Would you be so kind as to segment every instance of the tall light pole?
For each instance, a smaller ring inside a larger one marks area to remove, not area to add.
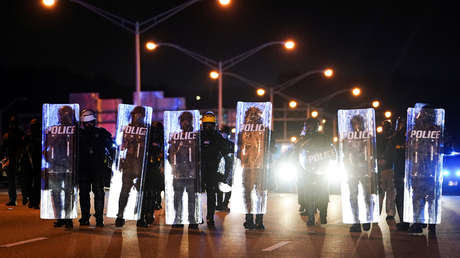
[[[249,50],[243,53],[232,58],[228,59],[224,61],[218,61],[211,59],[172,43],[160,42],[154,43],[150,41],[147,44],[158,46],[166,46],[174,48],[182,52],[198,61],[203,64],[209,67],[214,70],[210,73],[211,79],[218,79],[218,115],[219,127],[222,125],[223,121],[222,93],[223,75],[225,71],[244,60],[258,52],[263,49],[270,46],[277,45],[283,45],[286,49],[290,50],[295,47],[295,43],[290,40],[286,41],[274,41],[263,44],[255,48]]]
[[[97,7],[80,0],[67,0],[77,4],[106,19],[125,30],[135,35],[135,77],[136,93],[135,104],[139,104],[140,102],[141,81],[140,54],[140,35],[188,7],[196,3],[205,0],[190,0],[180,5],[170,9],[160,14],[147,19],[141,22],[137,21],[135,22],[125,18],[121,17]],[[42,0],[43,5],[48,8],[52,7],[56,4],[56,0]],[[226,6],[230,4],[231,0],[218,0],[219,4],[222,6]]]

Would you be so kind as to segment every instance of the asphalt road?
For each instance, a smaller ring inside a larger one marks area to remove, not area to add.
[[[348,233],[349,226],[341,223],[340,195],[332,195],[329,207],[328,224],[306,227],[305,218],[298,215],[297,194],[273,193],[269,195],[268,212],[265,216],[266,231],[246,231],[242,226],[243,214],[217,212],[216,217],[216,229],[210,231],[205,224],[200,225],[199,230],[175,229],[165,225],[163,211],[157,211],[155,225],[148,228],[137,228],[134,221],[130,221],[121,229],[115,228],[113,219],[105,217],[105,228],[95,228],[93,217],[89,227],[79,227],[78,221],[74,219],[74,229],[53,228],[51,220],[40,220],[38,210],[29,209],[21,204],[11,209],[3,204],[7,202],[7,195],[3,191],[0,195],[0,257],[184,257],[460,257],[460,197],[446,195],[443,200],[442,224],[437,226],[437,236],[428,236],[427,232],[418,236],[396,231],[394,222],[387,222],[383,213],[380,222],[373,225],[371,231],[360,233]],[[22,200],[19,195],[18,202]]]

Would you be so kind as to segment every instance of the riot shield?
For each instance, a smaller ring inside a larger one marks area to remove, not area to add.
[[[247,214],[265,214],[267,209],[267,186],[269,163],[272,107],[270,102],[237,102],[236,133],[235,159],[231,203],[231,210],[234,211]]]
[[[77,217],[77,197],[78,191],[76,177],[77,138],[78,132],[79,108],[79,104],[43,104],[42,117],[42,170],[40,216],[43,219],[72,219]]]
[[[112,166],[113,175],[111,179],[109,197],[107,211],[107,217],[115,217],[130,220],[139,220],[142,203],[142,195],[144,172],[146,165],[146,155],[149,132],[152,118],[152,107],[119,104],[118,109],[116,139],[116,157]]]
[[[184,111],[165,111],[164,115],[165,145],[165,208],[166,224],[202,224],[201,195],[200,151],[200,114],[198,110],[186,110]]]
[[[375,120],[375,113],[373,108],[364,109],[338,110],[339,149],[341,166],[344,173],[341,187],[343,222],[347,224],[362,223],[369,223],[378,222],[379,217],[378,178],[376,147]]]
[[[441,151],[443,144],[444,123],[445,113],[444,109],[436,109],[420,106],[413,108],[408,108],[407,115],[406,155],[405,170],[404,216],[403,217],[404,222],[412,223],[435,224],[439,224],[441,220],[442,171],[443,159]]]

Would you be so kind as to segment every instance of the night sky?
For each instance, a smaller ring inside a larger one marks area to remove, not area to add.
[[[369,1],[365,6],[360,2],[342,1],[338,4],[331,1],[315,4],[308,1],[272,0],[234,0],[231,7],[222,10],[213,0],[203,0],[141,35],[142,48],[147,40],[171,42],[216,60],[225,60],[269,41],[280,41],[290,38],[297,42],[296,51],[288,52],[277,46],[267,48],[228,70],[254,81],[274,85],[313,69],[333,68],[336,73],[334,79],[326,80],[320,76],[309,78],[284,92],[305,101],[312,101],[338,90],[360,85],[365,93],[358,99],[345,95],[339,96],[325,106],[331,112],[369,102],[378,96],[386,108],[398,113],[418,102],[427,102],[446,109],[447,130],[453,137],[460,126],[458,96],[455,92],[460,80],[458,73],[458,61],[460,57],[458,27],[459,19],[453,8],[432,2],[409,1],[405,4]],[[41,102],[67,102],[69,92],[99,92],[102,98],[123,98],[125,103],[131,103],[134,89],[134,35],[76,4],[61,0],[54,9],[48,10],[42,7],[39,0],[9,1],[2,13],[3,25],[0,71],[3,93],[0,97],[2,109],[16,97],[24,96],[28,99],[14,105],[10,111],[40,113]],[[195,60],[172,48],[161,47],[151,53],[141,49],[142,90],[164,90],[166,96],[187,96],[188,106],[202,108],[215,107],[217,103],[217,83],[208,78],[209,69]],[[156,1],[91,1],[87,2],[133,21],[142,21],[183,3],[181,0]],[[263,100],[255,95],[254,90],[229,77],[224,77],[224,107],[233,108],[238,100],[257,101]],[[199,104],[193,100],[195,95],[203,96]],[[281,99],[274,99],[278,106],[282,103]]]

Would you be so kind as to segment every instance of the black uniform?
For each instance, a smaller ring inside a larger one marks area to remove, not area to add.
[[[39,208],[40,201],[41,179],[41,129],[39,123],[31,125],[31,129],[30,134],[26,135],[24,139],[24,145],[23,162],[25,177],[24,190],[28,192],[29,200],[29,207],[34,208]]]
[[[16,176],[18,173],[18,160],[22,145],[22,138],[24,134],[17,126],[16,120],[10,120],[8,131],[4,138],[3,149],[3,155],[8,158],[9,162],[8,169],[7,167],[8,187],[9,203],[7,204],[15,205],[17,196],[16,193]],[[23,197],[27,199],[27,193],[23,192],[22,191]]]
[[[138,222],[138,226],[146,226],[153,223],[154,219],[154,210],[161,206],[161,193],[164,189],[164,177],[161,171],[163,164],[164,149],[163,148],[163,126],[159,123],[153,123],[151,128],[150,141],[148,148],[148,155],[147,168],[144,177],[143,197],[141,213],[141,217]]]
[[[103,215],[105,195],[104,190],[104,184],[109,172],[107,166],[107,154],[111,153],[113,143],[111,135],[108,131],[103,128],[95,127],[89,127],[87,128],[80,129],[79,142],[79,168],[78,179],[80,191],[80,195],[81,221],[87,221],[90,216],[90,192],[92,191],[94,195],[95,218],[99,222],[103,222]]]
[[[205,130],[207,129],[201,131],[201,143],[202,177],[203,177],[202,184],[207,193],[207,219],[213,221],[213,217],[216,209],[216,193],[218,193],[218,186],[219,176],[218,169],[221,158],[227,156],[232,150],[231,146],[227,140],[216,130]]]
[[[320,211],[321,223],[326,224],[327,211],[329,199],[328,180],[326,172],[330,160],[336,160],[336,152],[334,147],[326,137],[315,132],[314,134],[304,137],[296,146],[300,164],[303,169],[300,177],[302,181],[300,185],[304,188],[302,192],[302,205],[306,210],[307,216],[309,216],[309,223],[310,225],[314,224],[314,216],[317,210]]]

